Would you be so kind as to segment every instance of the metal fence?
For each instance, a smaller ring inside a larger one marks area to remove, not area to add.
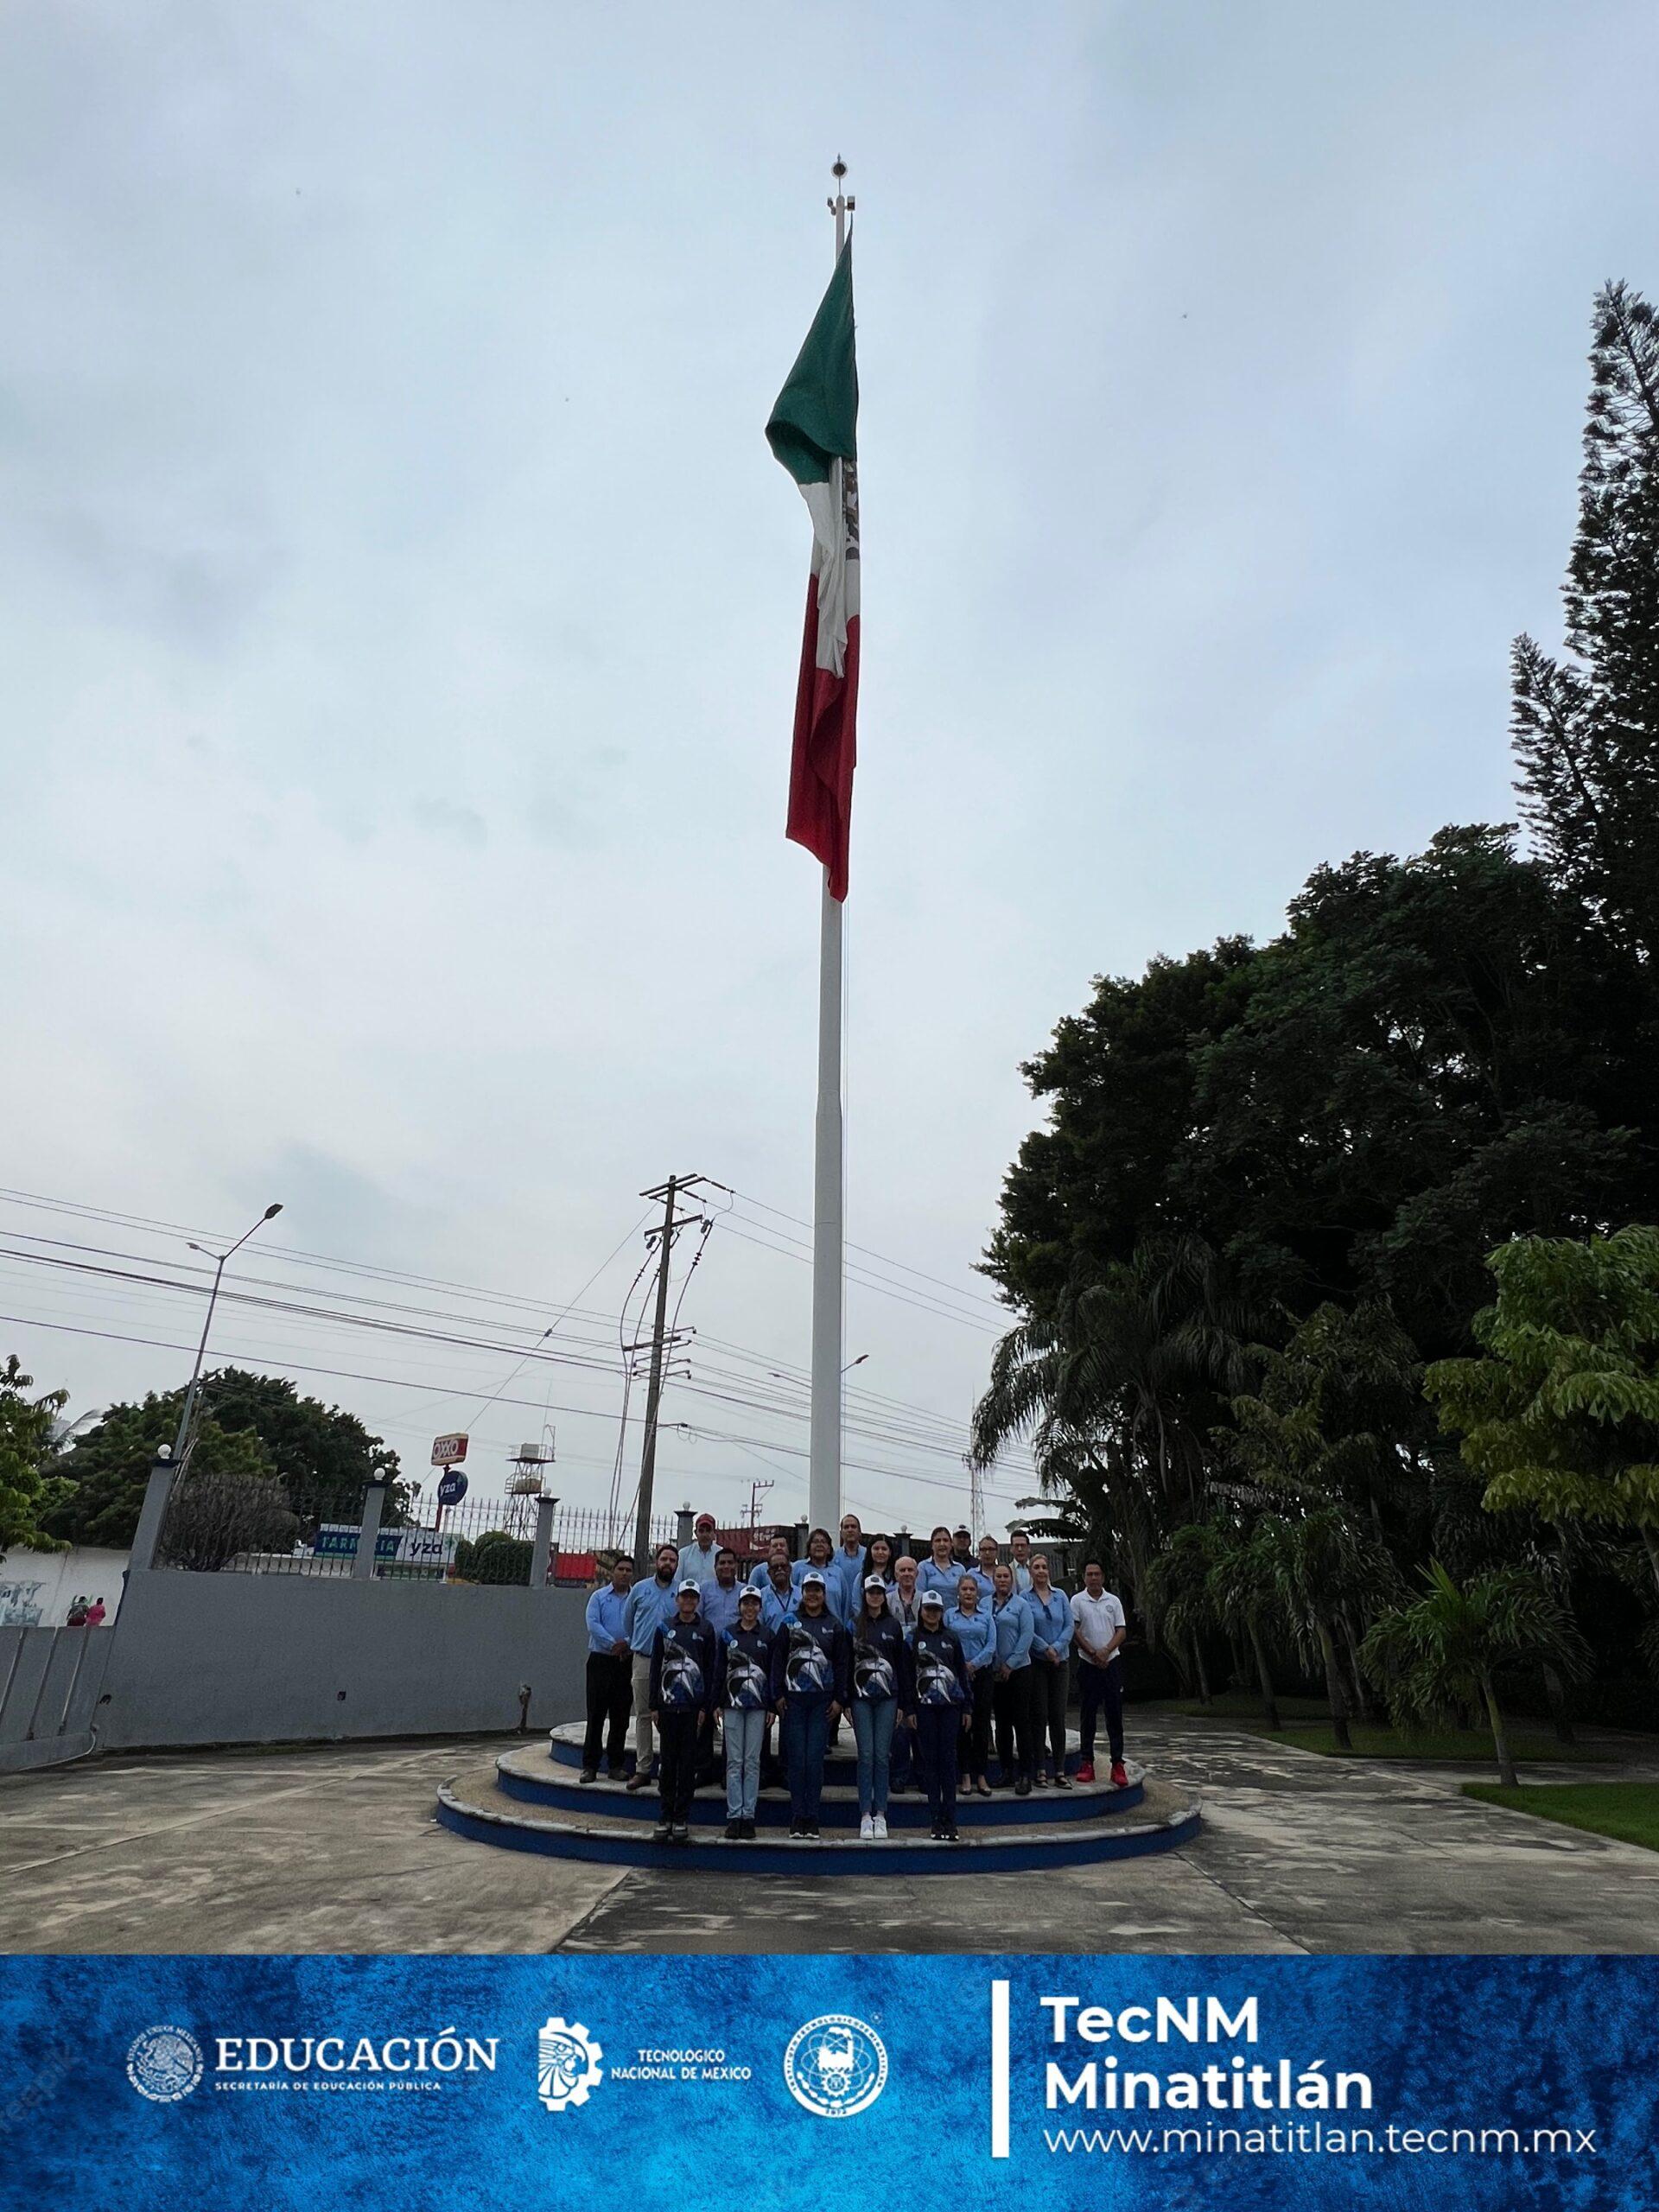
[[[356,1573],[365,1534],[365,1486],[324,1496],[294,1496],[279,1479],[186,1473],[173,1486],[157,1550],[156,1565],[186,1571],[352,1578]],[[531,1577],[539,1498],[531,1492],[466,1501],[443,1509],[408,1498],[395,1484],[386,1490],[373,1539],[375,1579],[527,1586]],[[561,1507],[553,1515],[551,1581],[587,1586],[617,1550],[632,1548],[632,1522],[594,1509]],[[652,1518],[652,1542],[677,1541],[679,1516],[671,1513]]]

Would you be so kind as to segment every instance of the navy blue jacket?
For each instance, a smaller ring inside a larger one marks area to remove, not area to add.
[[[899,1700],[903,1690],[908,1646],[902,1625],[893,1615],[885,1613],[874,1619],[860,1615],[850,1630],[852,1686],[855,1700],[874,1702]]]
[[[699,1615],[688,1623],[673,1618],[658,1630],[652,1648],[649,1706],[652,1711],[712,1713],[719,1659],[715,1634]]]
[[[760,1626],[750,1630],[734,1628],[721,1637],[715,1703],[721,1707],[758,1711],[771,1704],[770,1687],[773,1631]]]
[[[961,1643],[954,1631],[942,1626],[937,1629],[917,1628],[910,1646],[909,1694],[906,1711],[914,1712],[923,1706],[961,1706],[970,1701],[967,1666]]]
[[[783,1700],[850,1702],[850,1640],[843,1624],[827,1611],[815,1618],[799,1613],[787,1622],[775,1638],[772,1657],[771,1695],[774,1705]]]

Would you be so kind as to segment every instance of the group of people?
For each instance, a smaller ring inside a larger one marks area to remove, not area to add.
[[[889,1796],[917,1785],[925,1790],[935,1840],[957,1842],[958,1794],[992,1795],[992,1745],[998,1783],[1023,1796],[1039,1788],[1068,1789],[1065,1715],[1072,1656],[1077,1659],[1081,1756],[1076,1780],[1094,1783],[1096,1730],[1104,1718],[1113,1784],[1124,1786],[1122,1685],[1125,1613],[1096,1560],[1084,1563],[1083,1586],[1070,1594],[1052,1583],[1047,1556],[1016,1528],[1005,1561],[995,1539],[936,1527],[925,1560],[897,1554],[887,1535],[865,1536],[857,1516],[846,1515],[836,1540],[817,1528],[798,1561],[781,1536],[745,1580],[709,1515],[699,1516],[691,1544],[659,1546],[650,1577],[636,1582],[632,1560],[620,1558],[588,1602],[587,1722],[581,1781],[624,1775],[629,1715],[633,1718],[635,1763],[627,1789],[658,1789],[658,1842],[685,1843],[694,1790],[717,1778],[716,1722],[724,1758],[728,1840],[753,1840],[760,1789],[787,1783],[792,1838],[817,1836],[825,1759],[844,1716],[855,1740],[861,1839],[885,1840]]]

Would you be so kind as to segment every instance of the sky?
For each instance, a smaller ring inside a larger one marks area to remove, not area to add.
[[[646,1188],[698,1171],[714,1227],[682,1238],[657,1500],[780,1519],[804,1511],[818,880],[782,829],[809,531],[761,431],[830,272],[831,160],[855,194],[864,653],[848,938],[849,1400],[846,1494],[872,1525],[963,1516],[964,1426],[1001,1325],[976,1265],[1033,1105],[1018,1071],[1092,983],[1236,931],[1269,936],[1310,870],[1358,849],[1414,851],[1445,822],[1510,818],[1506,651],[1517,631],[1558,638],[1594,288],[1612,275],[1659,290],[1650,145],[1659,17],[1618,0],[1109,4],[579,7],[555,0],[367,0],[257,10],[192,0],[66,0],[0,19],[0,1344],[80,1413],[188,1375],[207,1276],[188,1237],[233,1239],[274,1198],[285,1210],[229,1268],[212,1349],[347,1405],[422,1469],[436,1429],[468,1427],[474,1494],[493,1496],[518,1441],[555,1429],[560,1496],[594,1508],[632,1495],[641,1391],[620,1442],[621,1336],[639,1325]],[[988,1477],[987,1519],[1000,1529],[1032,1480],[1018,1453]]]

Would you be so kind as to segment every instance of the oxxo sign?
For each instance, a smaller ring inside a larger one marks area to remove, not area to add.
[[[451,1433],[435,1437],[432,1446],[430,1464],[435,1467],[448,1467],[458,1465],[466,1459],[469,1439],[467,1433]]]

